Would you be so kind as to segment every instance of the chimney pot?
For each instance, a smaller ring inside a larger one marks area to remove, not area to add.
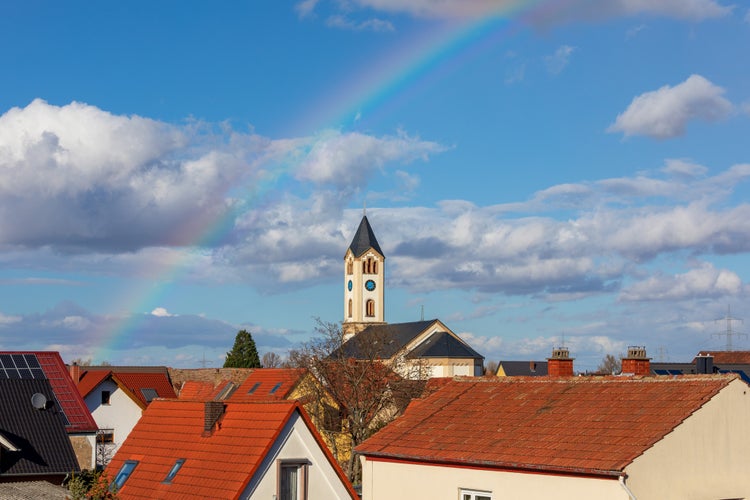
[[[548,367],[548,376],[553,377],[566,377],[574,375],[573,366],[573,358],[570,358],[569,351],[566,347],[559,347],[557,348],[553,348],[552,355],[548,360],[547,369]]]
[[[622,363],[621,372],[638,376],[647,376],[651,374],[650,363],[650,358],[647,357],[645,346],[628,346],[627,356],[622,359]]]

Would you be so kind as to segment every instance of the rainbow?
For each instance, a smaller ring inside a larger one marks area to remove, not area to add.
[[[313,136],[327,129],[350,130],[356,127],[359,117],[366,116],[370,124],[390,114],[411,96],[511,37],[521,28],[527,15],[544,16],[553,14],[565,0],[493,0],[499,6],[487,7],[481,16],[452,23],[416,36],[397,54],[386,54],[378,61],[369,62],[368,67],[332,88],[327,94],[314,99],[309,109],[288,127],[290,132]],[[112,301],[127,308],[118,317],[103,322],[102,327],[91,332],[90,344],[95,362],[117,360],[117,352],[126,347],[130,336],[142,326],[151,310],[160,305],[174,283],[204,256],[201,249],[224,238],[231,230],[236,212],[230,210],[222,216],[191,223],[189,227],[177,228],[173,241],[192,242],[193,251],[165,250],[166,255],[144,271],[153,277],[152,284],[122,289]],[[294,165],[281,165],[257,186],[254,193],[243,201],[245,206],[256,204],[275,186],[278,179]]]

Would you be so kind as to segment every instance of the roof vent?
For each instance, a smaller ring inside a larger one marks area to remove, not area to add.
[[[45,410],[47,407],[47,400],[46,396],[40,393],[34,393],[31,397],[31,403],[34,408],[38,410]]]

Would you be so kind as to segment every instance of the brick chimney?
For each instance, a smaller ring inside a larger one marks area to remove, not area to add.
[[[209,435],[213,432],[216,425],[222,415],[223,415],[225,407],[224,403],[220,401],[208,401],[204,403],[204,435]]]
[[[80,367],[77,362],[73,362],[69,367],[69,372],[74,384],[78,384],[80,380],[81,371]]]
[[[645,346],[629,346],[626,357],[622,358],[621,374],[631,374],[639,376],[647,376],[651,374],[650,363],[650,358],[647,357]]]
[[[548,376],[553,377],[568,377],[574,375],[573,368],[573,358],[570,358],[568,347],[559,347],[557,348],[553,348],[551,357],[547,359]]]

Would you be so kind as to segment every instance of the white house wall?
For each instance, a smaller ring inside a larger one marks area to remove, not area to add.
[[[240,498],[245,499],[275,499],[277,492],[277,460],[306,460],[310,463],[307,468],[308,480],[308,499],[313,500],[326,500],[351,499],[350,495],[344,486],[302,418],[295,412],[285,427],[256,474]]]
[[[111,380],[106,380],[101,383],[84,398],[85,403],[89,409],[99,429],[114,429],[115,451],[126,439],[142,415],[142,408],[134,401]],[[101,391],[110,391],[110,405],[101,405]]]
[[[675,499],[684,500],[739,498],[750,498],[750,477],[747,454],[750,447],[750,387],[740,380],[735,380],[664,438],[631,463],[625,470],[629,476],[627,484],[638,500],[658,499],[663,500]]]
[[[442,500],[458,500],[460,488],[491,492],[493,500],[517,499],[532,500],[547,500],[553,498],[557,500],[629,500],[629,496],[618,482],[617,478],[609,479],[510,472],[503,471],[416,464],[363,459],[363,500],[410,500],[419,499]]]

